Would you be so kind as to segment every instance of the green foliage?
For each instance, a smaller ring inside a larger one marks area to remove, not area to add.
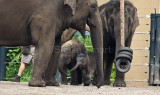
[[[90,36],[87,36],[85,39],[81,36],[79,36],[75,34],[75,35],[72,37],[77,39],[86,46],[86,50],[90,52],[93,52],[93,49],[91,40]]]
[[[29,63],[29,66],[26,68],[25,69],[23,72],[21,80],[23,82],[29,82],[30,79],[32,75],[32,67],[33,69],[32,63]]]
[[[116,69],[114,64],[113,63],[112,70],[110,78],[111,84],[113,84],[115,80],[116,74]]]
[[[21,55],[22,55],[20,51],[20,48],[11,48],[7,49],[7,57],[6,72],[6,80],[10,81],[8,80],[11,78],[15,78],[18,73],[19,68],[20,64]],[[30,79],[32,70],[32,66],[30,62],[30,66],[27,66],[29,67],[25,69],[21,77],[22,77],[21,80],[21,81],[26,82],[28,82]]]

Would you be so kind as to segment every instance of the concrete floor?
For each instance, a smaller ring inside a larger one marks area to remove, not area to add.
[[[102,86],[99,90],[97,87],[93,86],[85,87],[81,85],[80,86],[62,85],[59,87],[48,86],[46,87],[30,87],[29,88],[28,83],[24,82],[19,83],[9,82],[0,81],[0,95],[160,95],[160,87],[156,86],[157,87],[146,86],[148,87],[138,86],[128,86],[124,88],[115,87],[111,86]]]

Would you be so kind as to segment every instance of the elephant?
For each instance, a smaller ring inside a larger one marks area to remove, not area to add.
[[[86,52],[85,46],[78,40],[77,39],[73,39],[71,40],[70,40],[63,44],[61,48],[62,48],[59,61],[59,70],[61,73],[62,80],[62,84],[66,84],[67,86],[67,73],[66,75],[67,71],[67,67],[71,72],[71,85],[77,85],[82,83],[82,79],[84,83],[84,86],[89,86],[91,82],[92,77],[93,73],[96,77],[96,61],[94,53],[90,53]],[[96,78],[95,81],[96,83]]]
[[[61,73],[62,80],[62,84],[67,84],[67,68],[70,69],[74,68],[72,67],[75,66],[76,62],[75,55],[76,57],[76,53],[80,52],[85,51],[85,47],[80,41],[76,39],[71,39],[73,40],[70,40],[65,43],[61,46],[61,52],[59,61],[59,65],[58,68]],[[78,70],[74,72],[76,73],[71,73],[72,80],[73,79],[72,81],[71,79],[71,85],[74,84],[72,85],[77,84],[81,84],[81,81],[77,80],[82,78],[81,75],[80,73],[79,75],[79,69],[76,69]],[[73,75],[75,78],[72,77]]]
[[[94,53],[90,52],[81,52],[77,54],[76,57],[76,61],[77,61],[75,66],[69,71],[73,72],[78,68],[80,69],[82,77],[84,84],[84,86],[89,86],[91,82],[92,78],[92,75],[94,75],[94,78],[92,84],[95,85],[97,84],[97,76],[96,69],[96,65],[95,61],[96,62]]]
[[[103,30],[103,46],[104,50],[103,54],[104,78],[104,84],[106,85],[110,85],[110,78],[112,67],[112,65],[114,61],[117,54],[118,49],[121,47],[120,40],[121,42],[120,33],[120,0],[110,0],[110,1],[100,6],[99,7],[100,15],[102,20]],[[125,1],[125,45],[126,47],[130,47],[133,35],[135,31],[135,30],[139,25],[139,20],[137,14],[137,8],[130,2],[126,0]],[[125,81],[124,80],[124,76],[125,74],[118,71],[116,71],[116,80],[115,78],[114,86],[121,87],[125,87],[126,85]],[[76,31],[71,30],[73,31],[71,32],[73,35]],[[68,36],[68,40],[70,38],[70,39],[72,38],[71,36]],[[88,30],[90,31],[89,28]]]
[[[21,46],[34,45],[35,47],[34,64],[33,68],[32,77],[27,85],[37,87],[54,86],[58,86],[59,84],[53,76],[55,76],[59,61],[56,60],[60,58],[61,42],[61,36],[64,30],[70,28],[76,29],[76,30],[80,31],[84,37],[85,25],[88,24],[91,30],[93,47],[99,49],[103,47],[102,24],[99,13],[97,2],[96,0],[11,0],[13,1],[7,0],[0,0],[0,46]],[[101,87],[104,78],[103,71],[103,52],[99,52],[95,50],[97,70],[98,74],[98,82],[97,87]]]
[[[120,22],[120,1],[118,0],[112,0],[107,3],[99,7],[99,9],[103,25],[103,45],[104,49],[103,58],[103,62],[105,67],[104,68],[104,84],[109,85],[110,85],[110,77],[113,63],[118,50],[121,46]],[[125,1],[125,21],[125,45],[126,47],[130,47],[131,45],[132,38],[136,28],[138,27],[139,23],[138,17],[137,14],[137,8],[130,2],[126,0]],[[122,73],[117,70],[116,71],[116,76],[115,81],[113,85],[113,86],[120,87],[125,87],[126,85],[125,80],[124,82],[124,77],[125,73]],[[121,67],[124,68],[124,66]]]

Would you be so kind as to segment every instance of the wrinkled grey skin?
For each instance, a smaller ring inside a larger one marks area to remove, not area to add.
[[[96,61],[94,53],[87,53],[85,47],[81,42],[76,39],[71,39],[73,40],[68,41],[62,45],[62,50],[60,56],[59,66],[59,70],[60,72],[64,72],[67,73],[67,67],[71,72],[71,85],[77,85],[82,83],[82,79],[83,81],[85,86],[89,86],[89,83],[90,85],[92,75],[96,73]],[[61,73],[62,77],[62,84],[67,84],[67,76],[64,76],[63,73]]]
[[[112,0],[107,3],[99,7],[100,12],[103,24],[103,34],[104,52],[104,72],[104,81],[106,85],[110,85],[110,78],[112,66],[116,54],[118,49],[121,47],[120,24],[120,2],[117,0]],[[130,47],[133,35],[137,26],[139,25],[139,19],[138,21],[137,10],[135,6],[128,1],[125,1],[125,45],[126,47]],[[125,87],[126,85],[125,81],[124,80],[124,73],[121,73],[117,71],[116,74],[116,78],[114,84],[114,86],[121,87]]]
[[[56,72],[58,65],[58,61],[60,53],[61,45],[60,46],[61,39],[61,35],[64,30],[70,27],[75,29],[79,31],[84,35],[85,25],[88,24],[91,29],[93,47],[99,49],[103,47],[103,43],[102,42],[103,38],[102,33],[102,25],[96,0],[0,0],[0,46],[18,46],[35,45],[35,54],[34,59],[35,57],[34,63],[32,77],[29,83],[29,86],[44,87],[47,85],[59,85],[55,80],[54,76]],[[97,86],[100,87],[103,82],[103,65],[102,67],[103,53],[101,52],[95,51],[96,57],[97,58],[96,63],[97,67],[98,67],[97,71],[99,75],[98,78],[99,82]]]

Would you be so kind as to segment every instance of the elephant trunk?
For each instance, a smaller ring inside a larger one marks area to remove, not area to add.
[[[71,72],[78,68],[81,64],[84,64],[81,62],[77,62],[75,66],[70,70]]]
[[[57,69],[61,72],[60,73],[68,77],[67,75],[68,74],[64,72],[62,68]]]
[[[59,64],[58,69],[60,73],[66,76],[67,76],[67,74],[63,69],[64,65],[63,64]]]
[[[88,20],[87,24],[89,25],[90,29],[92,42],[95,56],[96,60],[97,73],[98,77],[97,75],[98,82],[97,86],[98,88],[103,85],[104,74],[103,73],[103,33],[102,29],[103,30],[102,26],[102,22],[100,17],[98,9],[97,11],[96,9],[95,13],[92,14]]]

